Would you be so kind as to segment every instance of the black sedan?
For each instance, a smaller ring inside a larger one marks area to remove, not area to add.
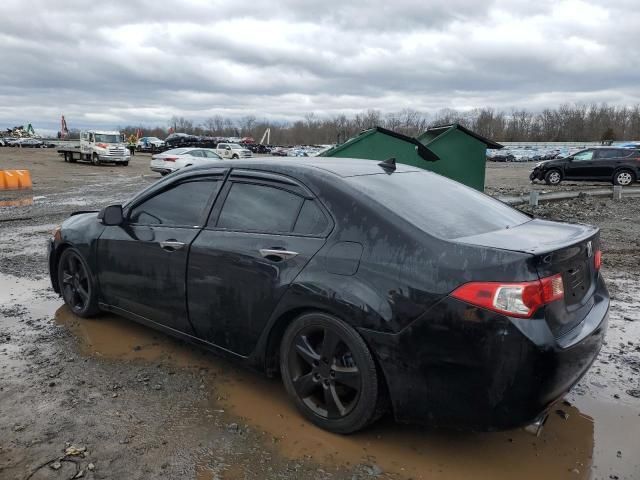
[[[232,357],[272,375],[281,375],[286,390],[303,415],[322,428],[346,434],[367,426],[390,408],[398,421],[477,429],[501,429],[527,424],[538,419],[583,376],[599,352],[606,331],[609,297],[600,272],[599,231],[593,227],[536,220],[474,190],[430,172],[389,161],[316,158],[262,159],[227,161],[223,165],[190,167],[163,178],[123,205],[112,205],[99,212],[80,212],[65,221],[50,243],[49,263],[53,287],[77,316],[94,316],[101,310],[113,312]]]
[[[558,185],[562,180],[578,181],[582,180],[595,181],[609,181],[615,185],[628,186],[640,179],[640,150],[634,148],[596,147],[583,150],[567,157],[540,162],[536,165],[530,175],[530,181],[543,180],[549,185]]]

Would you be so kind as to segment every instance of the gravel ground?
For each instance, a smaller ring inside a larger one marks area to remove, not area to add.
[[[159,178],[148,173],[149,156],[135,156],[129,167],[98,167],[82,164],[65,164],[52,151],[8,149],[0,149],[0,168],[28,168],[35,183],[29,205],[0,208],[0,424],[0,479],[68,479],[82,472],[82,478],[317,479],[411,478],[415,479],[506,478],[640,478],[640,469],[635,454],[640,433],[640,305],[637,294],[640,289],[640,199],[616,201],[587,198],[544,204],[528,212],[544,218],[594,224],[601,228],[604,257],[603,272],[613,297],[607,343],[591,370],[553,413],[539,438],[532,437],[520,430],[488,434],[458,434],[397,425],[388,418],[367,431],[348,437],[331,435],[308,424],[291,408],[278,381],[271,381],[166,336],[109,314],[91,321],[72,316],[48,285],[45,245],[52,229],[76,209],[95,209],[120,201]],[[530,164],[488,164],[487,183],[489,193],[515,194],[531,188],[526,178]]]

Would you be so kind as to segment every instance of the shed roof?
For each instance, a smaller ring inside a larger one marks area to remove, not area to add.
[[[370,129],[362,131],[359,135],[353,137],[342,144],[338,145],[323,153],[323,155],[336,153],[361,140],[375,133],[381,133],[412,144],[415,145],[418,155],[423,159],[427,161],[435,161],[440,160],[438,156],[430,150],[423,144],[416,139],[384,128],[379,126],[377,126]]]
[[[427,145],[436,139],[441,134],[451,129],[457,129],[478,140],[486,145],[488,149],[502,149],[504,146],[498,143],[488,139],[457,123],[451,124],[434,126],[429,128],[417,138],[422,138],[426,136],[431,138],[425,143]]]

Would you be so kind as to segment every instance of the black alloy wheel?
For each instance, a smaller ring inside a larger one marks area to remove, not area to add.
[[[94,281],[84,260],[81,256],[75,249],[69,248],[64,251],[60,257],[58,269],[58,280],[61,293],[65,302],[73,312],[75,314],[84,317],[92,316],[98,313],[97,300],[97,294]]]
[[[280,362],[283,381],[288,392],[302,413],[315,424],[325,429],[339,433],[351,433],[364,427],[379,417],[381,413],[379,402],[379,380],[374,360],[368,348],[358,333],[352,328],[334,317],[321,313],[304,314],[294,321],[286,331],[282,342]]]

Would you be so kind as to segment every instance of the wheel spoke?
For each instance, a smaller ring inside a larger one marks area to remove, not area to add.
[[[321,355],[324,360],[325,358],[327,362],[332,363],[337,347],[340,342],[340,337],[334,332],[330,328],[325,328],[324,333],[323,343],[322,344]]]
[[[318,362],[320,360],[320,356],[315,350],[313,346],[309,342],[309,338],[305,335],[300,335],[296,337],[295,343],[295,347],[296,351],[303,360],[308,364],[313,366],[314,362]]]
[[[324,387],[324,395],[325,405],[327,412],[327,417],[330,418],[338,416],[344,416],[346,412],[346,408],[345,408],[335,390],[335,386],[330,385]]]
[[[66,272],[63,272],[63,284],[68,285],[70,285],[72,281],[73,278],[72,275]]]
[[[68,259],[67,264],[68,270],[72,275],[76,273],[77,271],[76,259],[72,256],[71,255]]]
[[[299,396],[299,397],[303,399],[309,397],[318,386],[319,385],[314,379],[314,374],[310,372],[304,375],[299,376],[297,379],[293,380],[293,384],[295,389]]]
[[[348,387],[354,390],[359,391],[361,382],[360,375],[359,371],[357,367],[347,367],[333,366],[333,370],[335,373],[334,380],[335,382]]]
[[[83,285],[79,283],[77,289],[77,291],[79,295],[82,299],[83,303],[87,300],[89,296],[88,292]]]
[[[81,296],[78,292],[77,290],[73,290],[72,297],[72,302],[71,302],[73,306],[80,309],[82,308],[84,304],[83,300]]]

